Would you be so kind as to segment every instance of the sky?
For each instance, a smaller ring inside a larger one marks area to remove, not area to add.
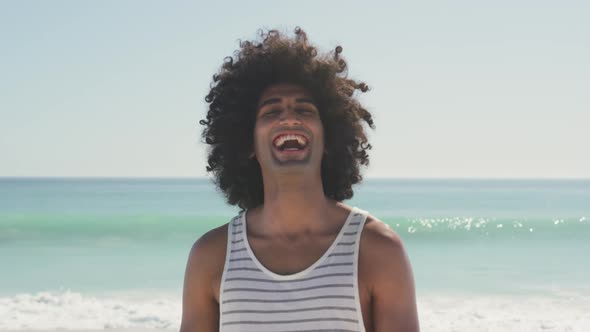
[[[351,78],[366,82],[372,90],[359,98],[374,117],[376,129],[367,128],[372,147],[369,167],[364,170],[365,177],[426,178],[590,178],[590,3],[586,1],[360,1],[46,1],[0,1],[0,176],[99,177],[206,177],[206,145],[201,141],[199,120],[205,117],[207,104],[203,102],[213,75],[220,67],[224,58],[238,49],[238,40],[254,39],[259,28],[276,28],[290,32],[298,25],[306,31],[311,42],[325,53],[341,44]]]

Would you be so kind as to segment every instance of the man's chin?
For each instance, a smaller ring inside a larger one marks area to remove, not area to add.
[[[309,147],[302,150],[292,151],[284,150],[284,151],[273,149],[272,153],[273,157],[277,162],[291,164],[291,163],[298,164],[305,163],[309,161],[311,153]]]
[[[292,159],[294,158],[286,159],[274,158],[274,161],[275,165],[280,166],[305,166],[309,164],[309,158],[299,159]]]

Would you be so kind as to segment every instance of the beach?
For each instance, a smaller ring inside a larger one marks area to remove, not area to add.
[[[121,329],[108,329],[108,331],[113,332],[170,332],[175,331],[173,332],[178,332],[178,329],[160,329],[138,328],[123,328]],[[72,332],[89,332],[104,331],[104,329],[67,329],[67,331]],[[38,332],[53,331],[57,331],[55,330],[8,330],[6,332]]]
[[[590,308],[590,297],[576,294],[565,295],[553,298],[524,296],[486,296],[466,297],[454,296],[419,296],[418,301],[419,316],[422,331],[438,331],[442,332],[461,331],[475,331],[479,332],[490,331],[528,332],[537,331],[587,331],[590,326],[590,316],[587,312]],[[37,328],[22,328],[2,331],[40,332],[51,331],[89,332],[94,331],[126,332],[153,331],[163,332],[178,331],[180,302],[171,303],[168,312],[145,306],[134,313],[121,314],[104,306],[101,311],[92,312],[90,303],[79,303],[70,307],[48,308],[33,315],[29,316],[30,320],[21,324],[30,324]],[[40,328],[41,323],[52,327],[47,329]],[[169,328],[154,328],[158,325],[169,325]],[[81,310],[87,312],[85,317],[78,315]],[[138,327],[117,327],[115,326],[135,325]],[[88,325],[88,328],[80,328],[75,325]],[[142,307],[137,305],[126,304],[130,307]],[[62,324],[56,323],[61,320]]]
[[[208,179],[0,179],[0,262],[2,269],[0,288],[0,331],[100,331],[125,332],[148,331],[179,331],[183,276],[188,253],[195,240],[205,232],[228,221],[239,210],[226,204]],[[590,180],[407,180],[370,179],[355,188],[355,196],[345,204],[360,207],[387,223],[403,240],[413,268],[421,330],[440,332],[463,331],[564,331],[590,332],[590,268],[586,262],[590,246]]]

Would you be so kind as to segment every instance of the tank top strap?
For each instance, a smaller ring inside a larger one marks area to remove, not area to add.
[[[365,332],[364,323],[362,313],[360,297],[359,285],[358,281],[359,271],[359,256],[361,235],[369,213],[368,211],[356,208],[356,210],[353,216],[354,220],[350,223],[356,226],[355,231],[355,238],[353,246],[354,255],[353,258],[353,291],[355,299],[355,305],[356,317],[359,323],[359,332]]]
[[[352,247],[354,268],[355,272],[358,270],[358,258],[360,247],[360,241],[362,232],[367,218],[369,214],[368,211],[363,210],[357,208],[353,213],[352,219],[348,226],[349,226],[348,233],[344,233],[350,235],[350,241],[348,244]]]
[[[241,212],[231,220],[228,225],[228,245],[232,251],[237,247],[243,247],[244,235],[245,237],[244,231],[242,215],[243,212]]]

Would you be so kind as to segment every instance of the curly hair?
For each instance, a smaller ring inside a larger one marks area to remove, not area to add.
[[[230,205],[237,205],[244,210],[262,205],[264,198],[261,168],[257,160],[249,157],[253,144],[258,99],[265,88],[272,84],[283,83],[297,84],[310,92],[320,112],[320,117],[323,127],[327,154],[322,157],[321,176],[325,196],[340,202],[353,196],[352,185],[363,181],[359,169],[361,165],[369,166],[369,157],[367,151],[371,148],[362,125],[362,119],[374,130],[372,115],[355,99],[355,91],[368,92],[368,85],[347,78],[347,62],[341,57],[342,47],[338,46],[328,54],[318,55],[317,49],[309,43],[305,32],[297,26],[294,38],[289,38],[277,30],[257,31],[262,41],[239,41],[240,49],[235,52],[233,57],[226,57],[220,71],[215,74],[205,101],[209,104],[207,116],[198,123],[204,126],[202,137],[209,146],[207,172],[214,173],[214,182],[223,193]]]

